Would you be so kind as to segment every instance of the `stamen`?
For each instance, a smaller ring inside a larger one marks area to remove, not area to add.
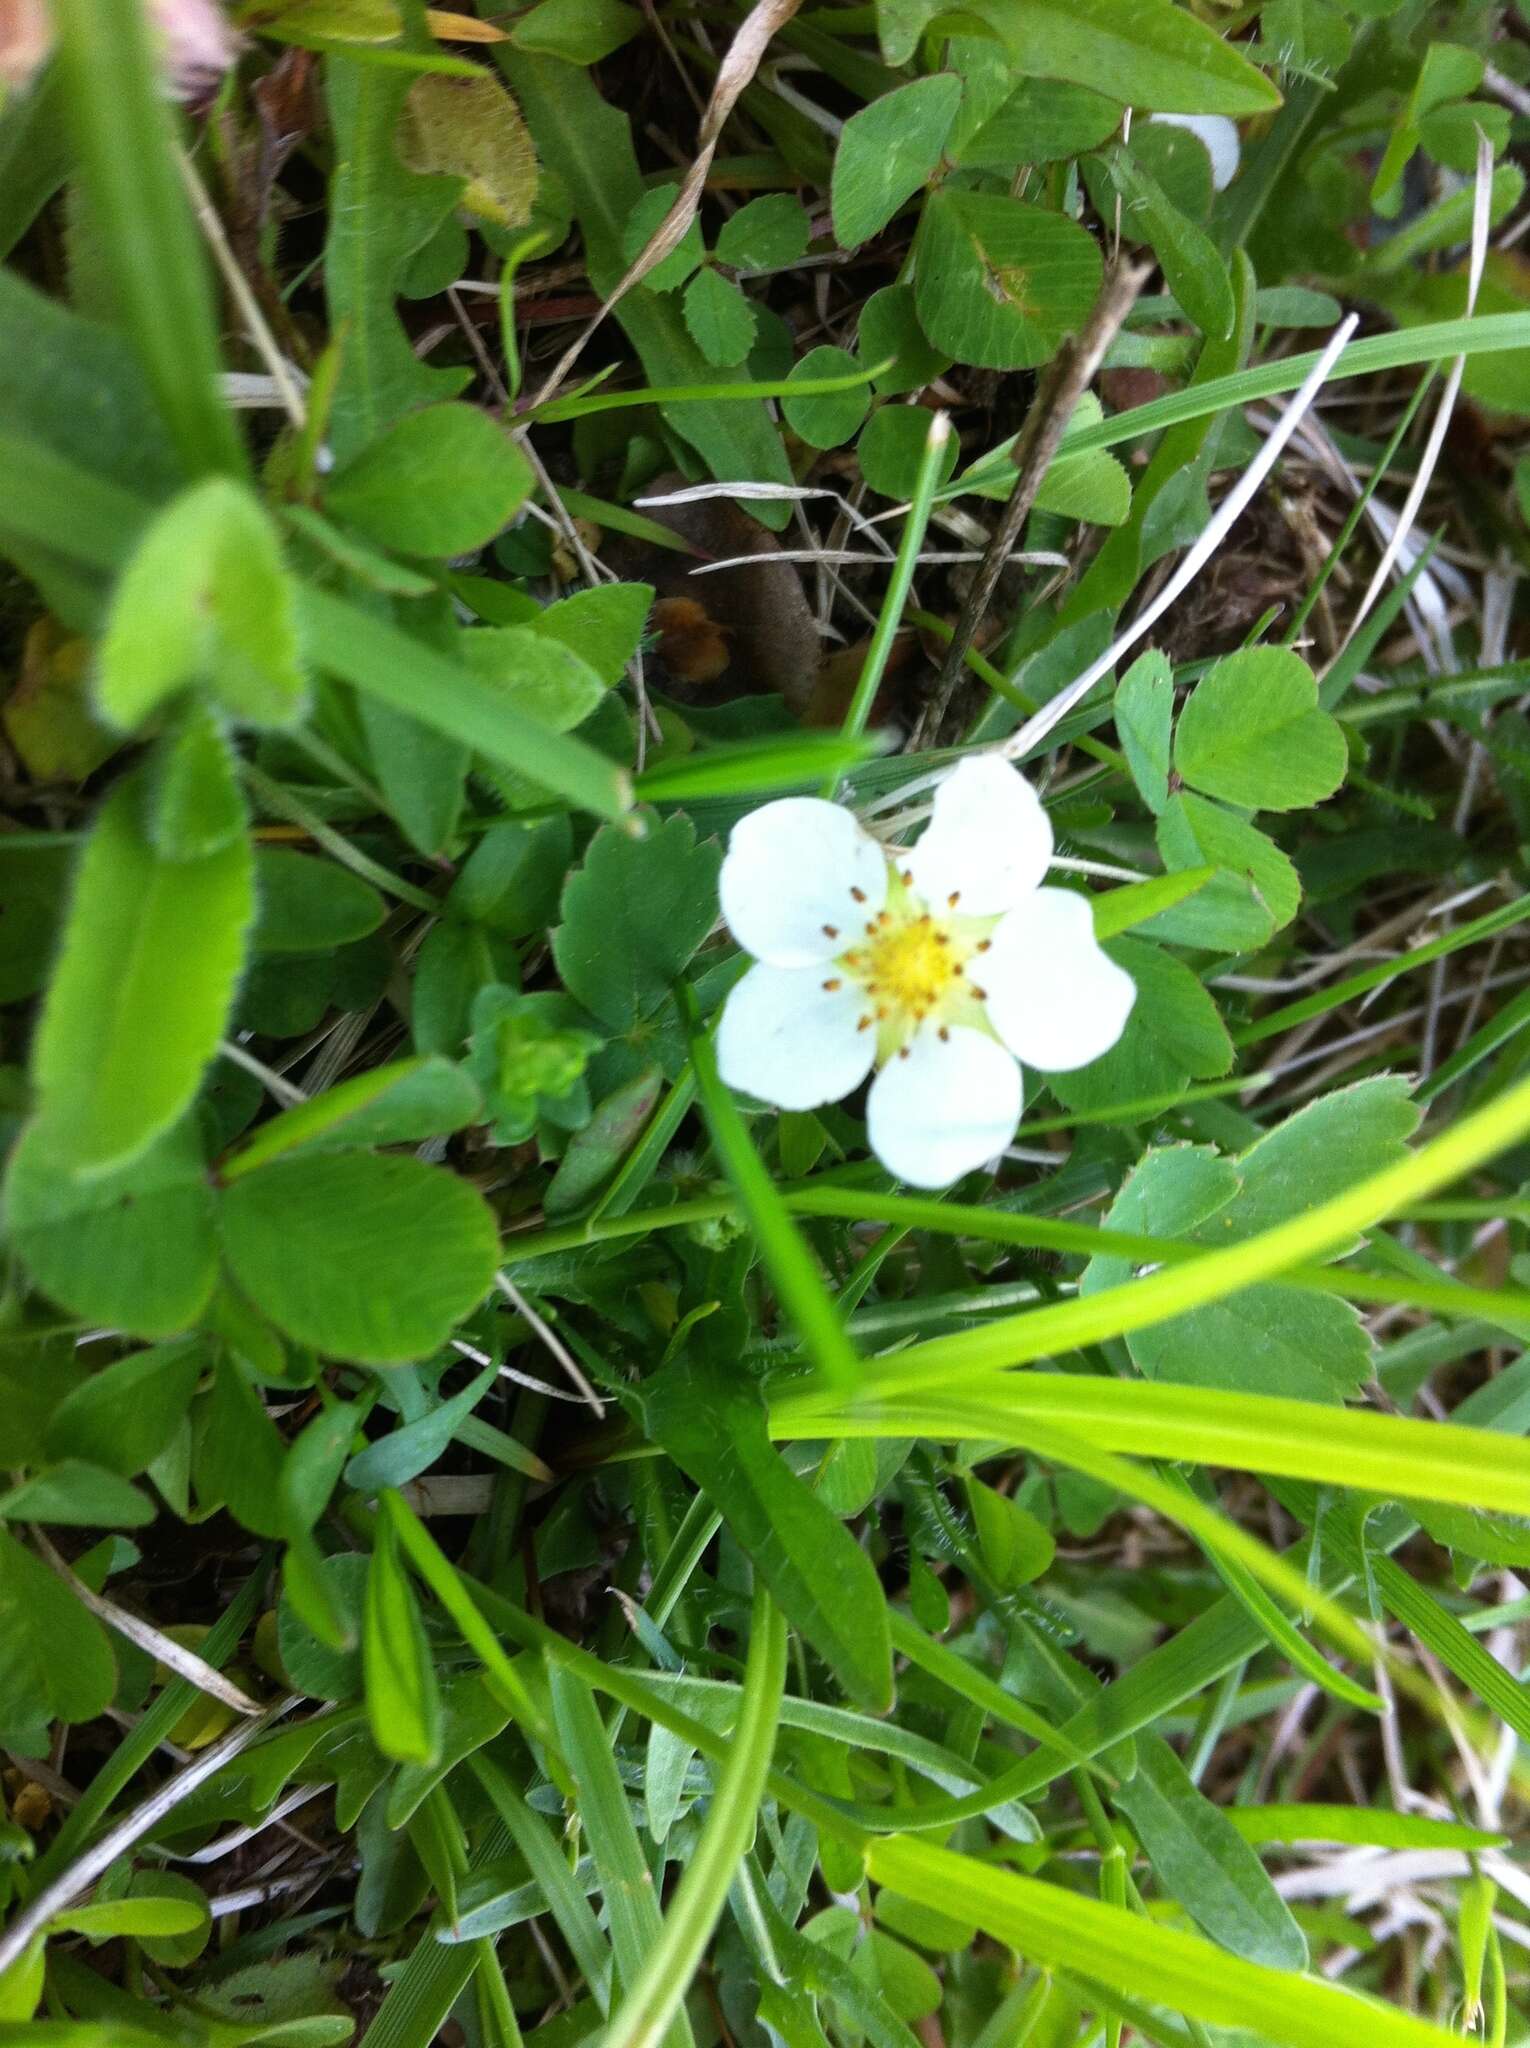
[[[913,882],[913,877],[911,869],[906,868],[900,871],[901,875],[901,879],[905,887],[911,887]]]
[[[984,938],[976,946],[975,951],[979,953],[984,953],[991,949],[993,942],[991,938]]]
[[[948,1043],[950,1039],[950,1032],[948,1027],[941,1025],[938,1030],[938,1036],[941,1041]]]
[[[853,900],[859,904],[865,903],[867,899],[866,894],[862,889],[855,885],[851,885],[849,892]]]
[[[836,992],[843,986],[842,979],[835,977],[824,981],[821,986],[825,992]]]
[[[910,1049],[908,1046],[900,1047],[898,1057],[905,1060],[910,1057]]]
[[[864,1031],[872,1027],[874,1020],[870,1014],[865,1014],[860,1017],[856,1027],[858,1032]]]
[[[839,935],[839,928],[831,924],[826,923],[821,926],[822,933],[831,940],[836,939]]]
[[[960,889],[951,891],[947,900],[948,908],[954,909],[958,902],[960,894]]]
[[[973,995],[978,1001],[983,1002],[987,1000],[987,991],[971,982],[970,986]]]

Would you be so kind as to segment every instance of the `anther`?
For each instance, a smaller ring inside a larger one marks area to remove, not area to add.
[[[906,869],[901,870],[901,879],[905,887],[911,887],[913,882],[912,869]]]
[[[826,923],[821,926],[822,934],[831,939],[836,939],[839,935],[839,928],[831,924]]]
[[[898,1056],[902,1059],[907,1060],[910,1056],[910,1048],[907,1046],[900,1048]]]
[[[837,992],[843,985],[841,978],[835,977],[826,980],[822,983],[822,987],[825,992]]]
[[[866,894],[862,889],[855,885],[851,885],[850,892],[853,900],[858,903],[865,903],[867,899]]]
[[[949,908],[955,908],[958,902],[960,894],[960,890],[954,890],[948,895],[947,902]]]
[[[857,1024],[857,1031],[860,1032],[872,1027],[874,1021],[873,1017],[869,1014],[865,1014],[860,1017]]]
[[[970,984],[973,996],[979,1001],[982,1002],[987,1000],[987,991],[974,984]]]
[[[939,1039],[943,1042],[949,1042],[950,1038],[950,1032],[948,1027],[941,1025],[938,1030]]]
[[[978,944],[975,949],[977,953],[984,953],[991,949],[993,942],[991,938],[984,938]]]

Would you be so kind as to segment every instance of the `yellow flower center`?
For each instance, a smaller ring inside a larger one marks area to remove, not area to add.
[[[831,990],[847,980],[864,992],[865,1008],[860,1020],[862,1030],[875,1030],[879,1064],[906,1049],[919,1027],[932,1022],[943,1035],[954,1022],[987,1029],[982,1007],[984,993],[967,972],[972,956],[986,951],[995,920],[959,916],[955,899],[937,916],[911,890],[905,877],[894,868],[886,907],[865,923],[863,939],[835,960],[836,975],[823,985]]]
[[[864,984],[868,994],[884,1003],[889,1009],[903,1011],[919,1021],[941,1004],[963,972],[949,933],[926,913],[910,921],[879,928],[864,948]]]

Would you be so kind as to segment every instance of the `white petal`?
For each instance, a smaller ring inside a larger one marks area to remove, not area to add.
[[[839,1099],[857,1087],[869,1071],[875,1050],[875,1031],[857,1029],[866,1007],[861,993],[853,984],[826,991],[823,967],[787,968],[761,964],[751,968],[728,996],[715,1040],[719,1069],[726,1085],[787,1110],[807,1110]]]
[[[1104,953],[1095,937],[1090,903],[1083,895],[1068,889],[1044,888],[1004,918],[995,931],[990,949],[972,961],[972,979],[985,990],[987,1017],[1017,1058],[1044,1072],[1062,1072],[1084,1066],[1110,1049],[1121,1036],[1137,992],[1130,976]]]
[[[906,1183],[925,1188],[943,1187],[992,1158],[1012,1140],[1023,1104],[1020,1071],[1011,1055],[986,1034],[968,1027],[952,1027],[944,1040],[929,1026],[916,1036],[906,1054],[892,1058],[873,1084],[868,1097],[868,1134],[873,1152],[887,1169]]]
[[[743,817],[732,831],[719,882],[722,912],[735,940],[748,953],[779,967],[799,967],[829,960],[862,934],[865,921],[882,908],[889,888],[886,855],[846,808],[816,798],[787,798],[764,805]]]
[[[1213,187],[1217,192],[1225,189],[1239,169],[1241,148],[1238,130],[1234,121],[1225,116],[1163,113],[1150,117],[1158,122],[1179,127],[1195,135],[1206,148],[1211,161]]]
[[[936,791],[932,819],[914,849],[900,863],[912,873],[914,889],[933,907],[944,906],[954,894],[962,915],[987,916],[1006,912],[1037,888],[1045,875],[1054,845],[1050,822],[1032,787],[1013,767],[992,754],[964,759]]]

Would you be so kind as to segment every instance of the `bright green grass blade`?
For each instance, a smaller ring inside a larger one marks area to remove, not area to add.
[[[422,1935],[404,1964],[391,1981],[387,1995],[360,2044],[360,2048],[431,2048],[477,1965],[477,1949],[471,1942],[449,1947],[438,1942],[428,1932]],[[506,1855],[512,1843],[505,1828],[497,1823],[488,1829],[470,1860],[470,1871],[483,1868]]]
[[[894,358],[879,364],[826,377],[645,387],[624,391],[572,394],[526,411],[517,424],[548,424],[645,405],[710,404],[736,401],[824,396],[867,385],[892,367]]]
[[[1309,351],[1212,380],[1111,416],[1068,437],[1068,453],[1072,455],[1117,445],[1186,421],[1297,389],[1319,360],[1322,351]],[[1530,347],[1530,314],[1514,312],[1428,324],[1351,341],[1330,373],[1329,383],[1401,367],[1444,361],[1462,353],[1469,357]],[[943,498],[956,497],[986,470],[1001,470],[1009,455],[1006,443],[937,494]]]
[[[737,1721],[732,1731],[728,1759],[718,1776],[699,1839],[665,1918],[662,1934],[605,2033],[604,2048],[649,2048],[663,2037],[673,2015],[679,2009],[725,1902],[727,1893],[751,1839],[772,1756],[786,1673],[787,1636],[784,1620],[762,1584],[754,1598],[749,1652]]]
[[[1252,1044],[1287,1030],[1353,1000],[1357,996],[1468,945],[1513,927],[1530,915],[1530,896],[1522,896],[1425,944],[1350,977],[1313,996],[1300,999],[1234,1031],[1234,1043],[1240,1046]]]
[[[1058,1733],[1046,1719],[1014,1697],[965,1658],[931,1638],[896,1607],[889,1607],[889,1622],[894,1650],[991,1718],[1018,1730],[1039,1744],[1052,1749],[1076,1766],[1093,1769],[1090,1759]]]
[[[1029,1443],[1035,1431],[1065,1431],[1105,1452],[1178,1460],[1286,1476],[1392,1498],[1413,1498],[1530,1515],[1530,1441],[1494,1431],[1249,1393],[1041,1372],[1016,1375],[996,1373],[948,1393],[937,1387],[873,1399],[840,1411],[797,1395],[772,1410],[771,1429],[775,1437],[923,1437],[943,1441]]]
[[[796,1229],[774,1183],[757,1152],[732,1097],[719,1076],[712,1042],[700,1026],[691,991],[682,987],[679,994],[689,1036],[691,1059],[703,1115],[720,1161],[731,1180],[781,1303],[795,1324],[802,1343],[827,1384],[848,1395],[859,1385],[862,1365],[840,1321],[825,1282],[806,1243]]]
[[[1397,1848],[1483,1850],[1506,1846],[1510,1838],[1457,1823],[1370,1807],[1300,1803],[1228,1807],[1228,1818],[1246,1841],[1256,1844],[1340,1843]]]
[[[1393,1165],[1290,1220],[1240,1242],[1096,1294],[999,1319],[986,1326],[914,1345],[890,1358],[870,1361],[864,1366],[866,1396],[884,1396],[909,1390],[924,1392],[1146,1328],[1280,1274],[1303,1261],[1333,1251],[1408,1202],[1420,1199],[1477,1167],[1530,1131],[1530,1079],[1526,1079]]]
[[[1242,1961],[1204,1940],[1075,1892],[1014,1874],[913,1838],[874,1839],[865,1854],[872,1879],[943,1913],[973,1922],[1035,1964],[1069,1970],[1215,2025],[1245,2028],[1285,2048],[1447,2048],[1457,2036],[1315,1979]]]

